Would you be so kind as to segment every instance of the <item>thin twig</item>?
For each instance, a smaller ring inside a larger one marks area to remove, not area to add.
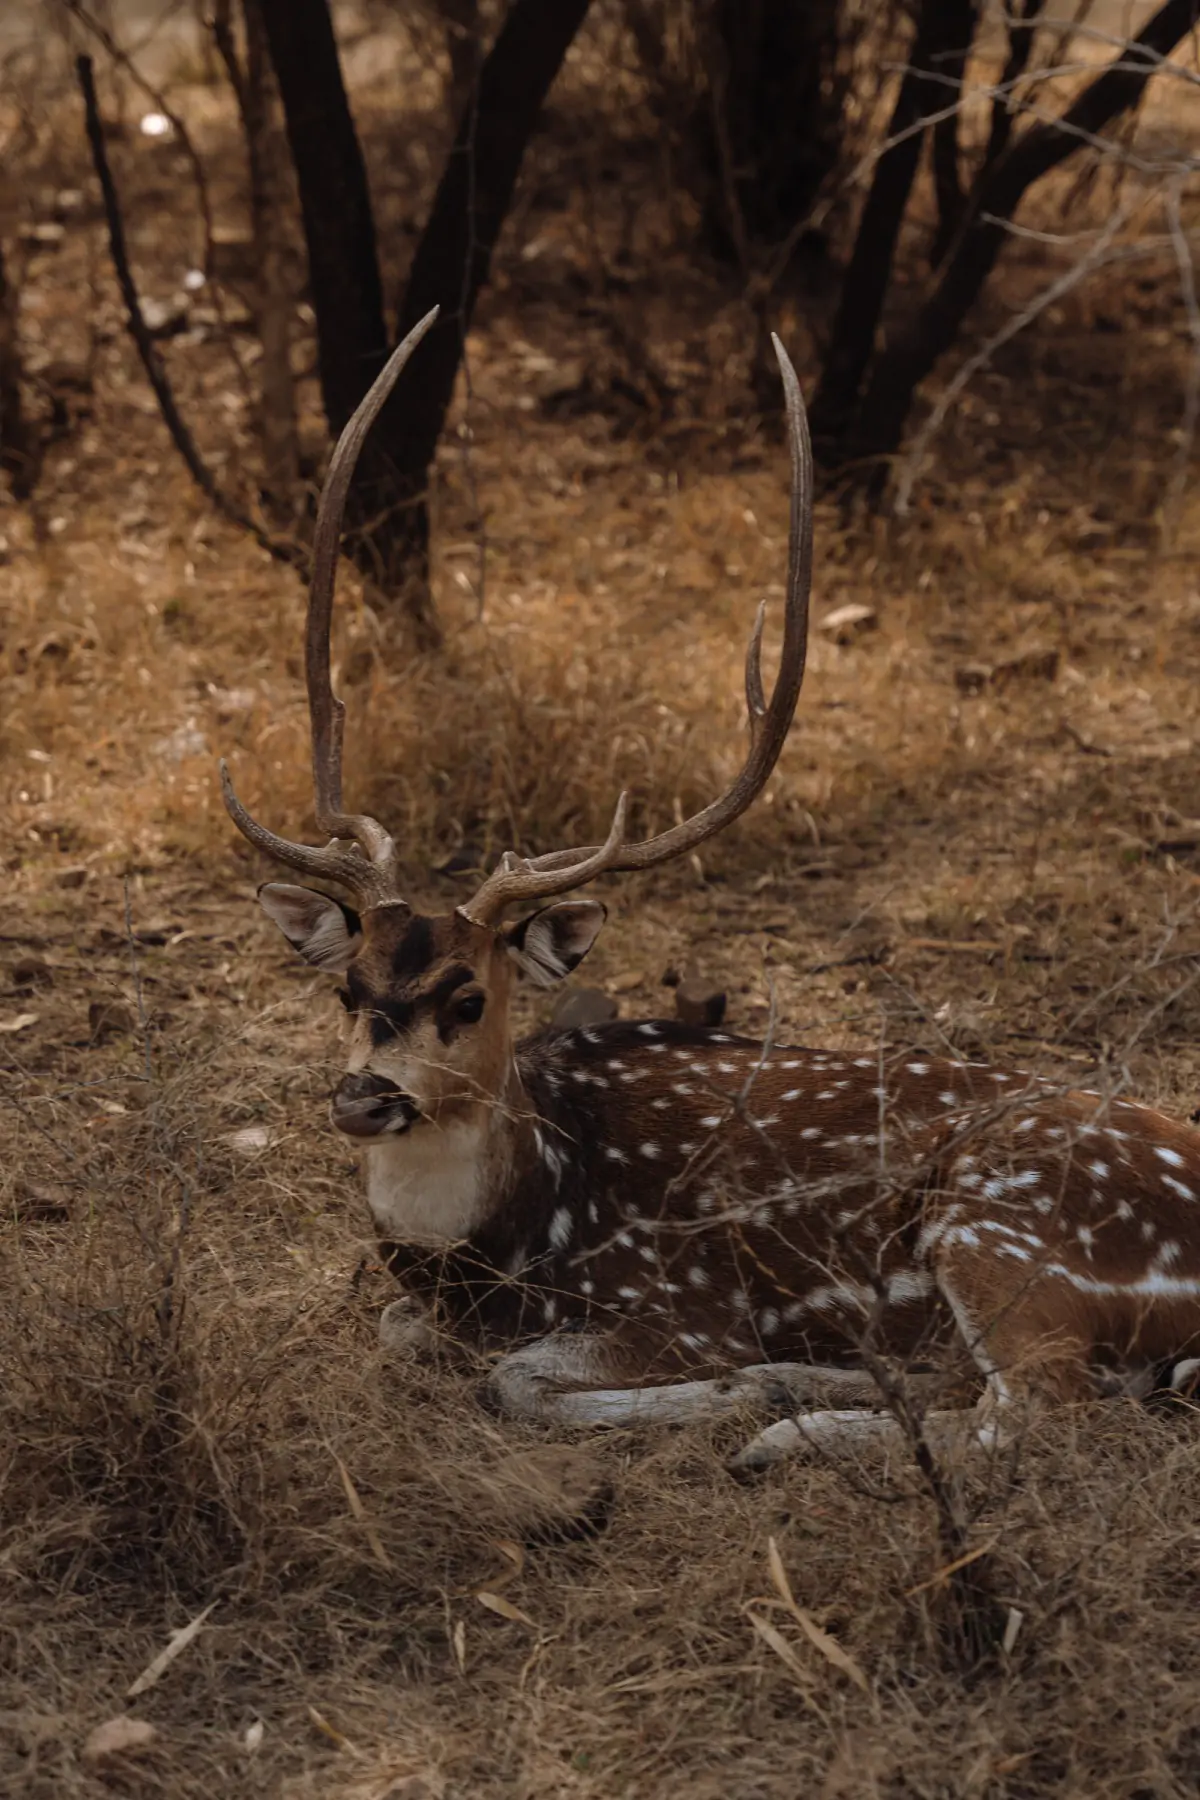
[[[183,118],[171,105],[165,94],[146,79],[139,69],[133,56],[120,45],[103,23],[87,10],[80,0],[66,0],[67,11],[99,42],[113,62],[123,69],[152,105],[169,123],[190,165],[199,206],[204,244],[203,271],[212,288],[212,298],[227,350],[235,367],[244,398],[250,403],[253,386],[229,324],[220,283],[214,280],[214,231],[211,201],[204,166]]]
[[[179,411],[162,362],[145,321],[129,261],[122,217],[105,144],[96,95],[91,58],[83,53],[76,58],[77,75],[85,106],[86,126],[94,167],[101,186],[113,263],[125,304],[128,326],[171,437],[196,484],[224,518],[250,534],[276,560],[305,570],[308,556],[300,546],[272,538],[217,485]]]
[[[985,366],[999,349],[1022,331],[1045,310],[1104,262],[1117,234],[1129,220],[1132,207],[1115,212],[1088,252],[1009,320],[960,366],[918,431],[898,474],[893,509],[897,517],[906,515],[930,442],[940,428],[956,399],[977,372]]]

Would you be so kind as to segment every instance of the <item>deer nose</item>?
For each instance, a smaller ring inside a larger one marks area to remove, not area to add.
[[[386,1078],[369,1072],[345,1076],[334,1092],[331,1104],[331,1119],[336,1128],[352,1137],[369,1138],[386,1133],[396,1134],[405,1130],[421,1115],[416,1103]]]

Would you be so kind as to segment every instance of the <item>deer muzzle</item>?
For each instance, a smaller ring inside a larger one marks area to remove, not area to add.
[[[407,1130],[420,1116],[420,1110],[412,1098],[397,1088],[385,1077],[366,1072],[344,1077],[335,1091],[331,1103],[331,1118],[335,1127],[347,1135],[358,1138],[372,1138],[386,1133],[395,1134]]]

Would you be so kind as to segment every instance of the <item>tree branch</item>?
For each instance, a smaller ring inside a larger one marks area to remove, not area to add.
[[[163,365],[146,324],[129,261],[120,206],[106,150],[95,88],[92,59],[83,53],[76,58],[77,76],[85,107],[86,127],[94,167],[101,187],[113,263],[125,305],[127,323],[170,436],[196,484],[222,516],[250,534],[276,560],[300,567],[307,567],[307,555],[299,546],[274,540],[217,485],[179,411]]]

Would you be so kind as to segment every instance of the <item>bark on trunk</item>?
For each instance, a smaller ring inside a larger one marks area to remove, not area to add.
[[[887,131],[889,146],[879,158],[864,207],[821,375],[809,414],[816,453],[826,462],[837,460],[856,413],[858,394],[871,359],[900,229],[919,161],[924,134],[921,123],[946,103],[948,89],[937,76],[941,59],[965,38],[969,44],[974,22],[973,0],[923,0],[915,37]]]
[[[36,482],[37,462],[33,440],[23,406],[21,386],[21,362],[19,346],[17,293],[7,274],[3,243],[0,243],[0,470],[8,475],[14,498],[27,499]]]
[[[299,486],[299,455],[294,381],[290,357],[292,295],[287,277],[287,225],[290,196],[286,146],[277,120],[278,90],[271,67],[260,0],[242,0],[246,47],[244,64],[239,57],[233,33],[230,0],[221,0],[213,15],[213,34],[236,97],[246,150],[251,224],[255,255],[254,314],[262,355],[260,365],[259,433],[264,504],[278,521],[292,524]]]
[[[525,150],[550,87],[588,10],[588,0],[516,0],[480,69],[474,93],[462,117],[412,265],[396,332],[400,338],[435,304],[441,307],[440,318],[382,413],[374,437],[375,455],[387,474],[391,505],[385,528],[376,532],[376,544],[385,545],[389,564],[428,588],[429,523],[427,501],[429,474],[452,394],[474,308],[514,191]]]

